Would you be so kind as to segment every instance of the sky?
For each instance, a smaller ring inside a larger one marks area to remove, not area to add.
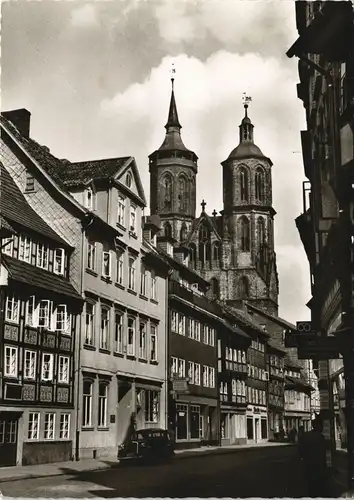
[[[184,144],[198,155],[197,198],[197,212],[203,198],[207,202],[206,211],[222,210],[222,168],[220,164],[238,144],[238,127],[243,116],[242,96],[244,92],[252,97],[249,114],[254,125],[254,141],[273,162],[273,205],[277,213],[275,217],[275,241],[280,287],[279,314],[289,321],[309,319],[310,313],[305,304],[310,300],[309,267],[294,221],[302,211],[302,182],[305,178],[302,162],[300,132],[306,126],[304,109],[296,93],[298,78],[296,59],[289,59],[284,55],[297,37],[295,22],[295,2],[290,0],[154,0],[40,1],[10,0],[2,3],[1,110],[27,108],[31,113],[31,136],[39,143],[48,146],[55,156],[75,161],[124,156],[135,156],[147,198],[149,194],[148,156],[163,142],[171,89],[170,72],[173,62],[175,69],[175,93]]]

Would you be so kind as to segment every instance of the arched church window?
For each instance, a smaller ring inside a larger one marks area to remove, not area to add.
[[[180,232],[180,241],[182,242],[186,240],[187,236],[187,228],[185,224],[183,222]]]
[[[241,167],[239,171],[240,192],[241,201],[248,201],[248,172],[246,168],[245,167]]]
[[[164,225],[164,236],[167,238],[171,238],[172,236],[172,227],[170,223],[168,222],[167,221]]]
[[[249,296],[249,284],[248,280],[246,276],[242,276],[239,280],[238,289],[239,287],[239,296],[241,299],[248,298]]]
[[[257,221],[257,232],[258,244],[259,248],[262,248],[264,246],[265,242],[265,223],[263,218],[261,217],[259,217]]]
[[[206,241],[205,244],[205,258],[206,262],[210,264],[211,262],[211,245],[210,241]]]
[[[216,297],[217,298],[219,298],[219,283],[217,279],[215,277],[210,280],[210,287],[212,295]]]
[[[213,247],[213,261],[218,262],[220,259],[220,244],[217,240],[217,242],[214,242]]]
[[[265,191],[264,180],[264,172],[262,168],[258,167],[255,173],[255,198],[257,201],[264,202],[264,195]]]
[[[250,249],[250,223],[248,218],[246,217],[242,217],[240,221],[240,226],[241,246],[241,251],[249,251]]]
[[[170,209],[172,208],[172,177],[168,174],[166,174],[163,179],[162,186],[163,184],[163,198],[162,196],[163,202],[163,208]]]
[[[207,227],[203,224],[200,228],[199,235],[199,239],[202,240],[207,240],[209,236],[209,232]]]
[[[201,241],[200,241],[199,245],[198,252],[199,261],[202,267],[204,267],[205,263],[205,243]]]
[[[193,243],[191,243],[189,247],[190,259],[192,267],[195,267],[196,259],[196,245]]]
[[[187,203],[188,199],[187,194],[187,185],[186,180],[184,176],[180,176],[179,179],[179,193],[178,197],[179,201],[179,210],[183,212],[187,211]]]

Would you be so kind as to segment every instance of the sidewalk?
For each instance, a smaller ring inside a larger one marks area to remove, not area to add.
[[[73,473],[73,474],[82,472],[103,470],[111,468],[119,464],[119,460],[113,457],[102,458],[100,459],[85,459],[78,461],[60,462],[56,463],[27,466],[17,466],[0,468],[0,483],[12,481],[62,475]],[[271,442],[263,444],[233,445],[218,447],[210,447],[208,446],[199,448],[184,450],[176,450],[175,459],[185,458],[202,455],[213,454],[219,454],[235,452],[249,449],[288,446],[288,443],[276,443]]]

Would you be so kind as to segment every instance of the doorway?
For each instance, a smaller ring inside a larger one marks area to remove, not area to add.
[[[0,415],[0,467],[16,465],[17,459],[17,452],[18,430],[18,422],[19,416],[12,414],[6,415],[6,412],[2,412]]]

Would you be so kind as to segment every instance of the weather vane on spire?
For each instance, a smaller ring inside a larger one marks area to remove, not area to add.
[[[176,71],[175,66],[173,61],[172,64],[170,72],[171,76],[172,88],[172,90],[174,86],[174,82]]]
[[[250,102],[252,102],[252,97],[246,94],[246,92],[243,92],[242,100],[245,108],[247,109]]]

